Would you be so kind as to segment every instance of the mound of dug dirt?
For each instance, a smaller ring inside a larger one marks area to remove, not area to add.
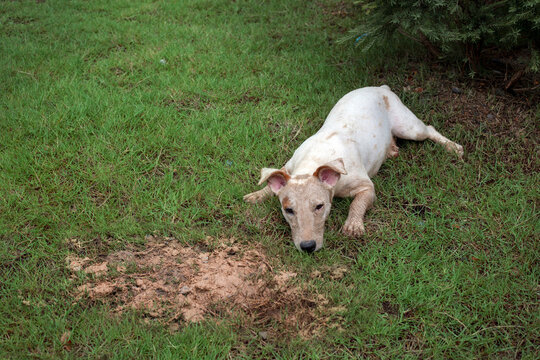
[[[233,241],[225,241],[213,251],[202,251],[181,243],[174,239],[148,236],[145,250],[124,250],[113,253],[99,260],[70,255],[67,259],[67,266],[74,273],[81,272],[88,273],[83,284],[77,287],[76,296],[79,300],[93,300],[108,303],[117,314],[130,309],[138,309],[148,316],[169,322],[180,320],[195,322],[219,312],[240,309],[253,316],[258,323],[272,320],[289,322],[293,326],[303,328],[308,336],[316,326],[316,322],[318,305],[325,305],[329,302],[322,297],[310,295],[291,284],[291,279],[297,275],[292,272],[274,272],[262,252],[239,245],[235,245]],[[288,316],[285,321],[281,313],[286,308]]]

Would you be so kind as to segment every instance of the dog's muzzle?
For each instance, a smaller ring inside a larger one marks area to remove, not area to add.
[[[302,241],[300,244],[301,251],[302,250],[306,252],[311,253],[316,249],[316,242],[313,240],[309,240],[311,241]]]

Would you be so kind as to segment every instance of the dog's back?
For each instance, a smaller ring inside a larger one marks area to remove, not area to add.
[[[369,87],[355,90],[347,94],[337,102],[329,114],[320,130],[301,144],[287,164],[286,169],[292,174],[308,173],[313,171],[321,164],[339,157],[343,158],[348,173],[354,176],[367,175],[372,176],[376,173],[386,157],[387,151],[392,141],[392,128],[389,110],[392,92],[385,86],[383,87]],[[346,175],[342,180],[346,180]]]

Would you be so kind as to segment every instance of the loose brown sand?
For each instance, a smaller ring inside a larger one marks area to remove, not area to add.
[[[171,238],[148,236],[145,248],[118,251],[98,260],[71,255],[67,259],[67,265],[75,278],[78,272],[86,272],[84,283],[76,288],[76,295],[79,301],[90,300],[108,303],[116,314],[131,309],[139,310],[146,316],[170,323],[175,321],[198,322],[210,316],[216,316],[216,312],[231,312],[239,309],[259,325],[273,321],[300,330],[302,336],[309,337],[317,333],[326,321],[324,317],[319,316],[321,308],[329,303],[323,296],[311,294],[294,285],[295,272],[273,270],[264,253],[254,248],[236,244],[234,239],[223,239],[213,251],[198,250]]]

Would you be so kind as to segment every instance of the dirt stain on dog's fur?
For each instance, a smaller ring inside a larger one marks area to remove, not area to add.
[[[389,101],[387,96],[383,95],[383,98],[385,106],[385,107],[388,111],[390,106],[389,104]]]

